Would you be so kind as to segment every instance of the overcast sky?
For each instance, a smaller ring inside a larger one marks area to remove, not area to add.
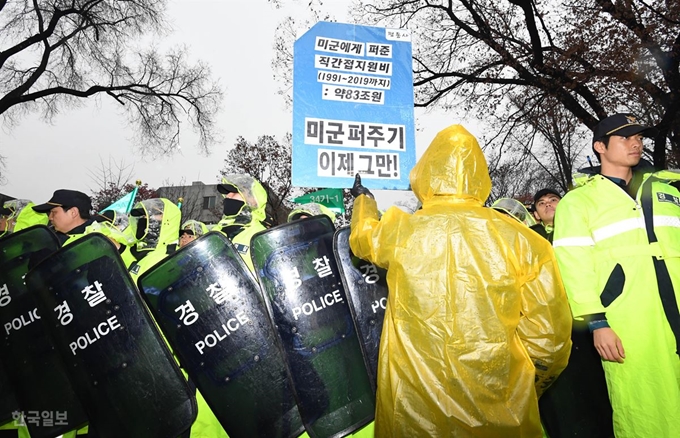
[[[5,184],[0,187],[0,192],[39,203],[47,201],[55,189],[68,188],[90,193],[98,187],[91,175],[110,161],[134,166],[132,181],[139,179],[156,188],[167,182],[174,184],[201,181],[209,185],[216,182],[227,151],[239,135],[252,142],[262,135],[274,135],[278,140],[292,130],[292,113],[284,107],[283,99],[276,95],[277,85],[274,81],[271,68],[275,30],[280,21],[288,15],[299,16],[306,11],[301,7],[307,2],[295,2],[284,9],[276,10],[265,0],[171,0],[168,15],[175,31],[167,39],[167,44],[180,43],[188,45],[192,57],[210,63],[214,76],[219,79],[225,90],[223,109],[218,120],[224,142],[214,146],[209,157],[200,156],[194,146],[195,138],[188,134],[182,137],[180,152],[169,158],[141,157],[130,140],[132,133],[124,118],[118,115],[116,105],[105,98],[91,99],[81,108],[64,112],[48,124],[34,116],[24,118],[19,126],[9,129],[4,126],[0,132],[0,154],[6,157]],[[416,111],[418,157],[437,132],[450,124],[462,122],[441,114]],[[333,0],[323,2],[340,22],[346,22],[345,12],[351,1]]]

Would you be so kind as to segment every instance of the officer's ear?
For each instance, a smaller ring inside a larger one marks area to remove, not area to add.
[[[532,213],[536,221],[540,222],[540,217],[535,209],[535,207]]]
[[[607,147],[605,143],[601,141],[595,141],[593,145],[593,150],[599,154],[600,154],[604,153],[607,149]]]
[[[63,206],[61,207],[66,215],[67,216],[71,218],[75,217],[74,216],[74,211],[76,215],[77,213],[78,215],[77,210],[75,207],[63,207]]]

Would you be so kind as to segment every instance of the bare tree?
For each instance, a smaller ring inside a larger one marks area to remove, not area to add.
[[[533,172],[540,171],[542,183],[565,192],[572,187],[572,174],[586,163],[587,156],[590,152],[590,134],[577,119],[554,99],[545,95],[527,94],[509,96],[509,104],[497,113],[489,116],[490,123],[489,134],[485,139],[486,149],[495,152],[489,155],[491,168],[500,165],[492,161],[500,158],[503,163],[506,158],[514,162],[531,161],[530,166],[535,168]],[[523,177],[533,179],[533,174],[528,174]]]
[[[127,183],[121,186],[116,186],[112,183],[101,189],[94,191],[90,196],[92,203],[93,211],[100,211],[109,206],[127,194],[128,194],[137,188],[137,192],[134,199],[133,204],[143,200],[150,199],[158,197],[157,191],[146,183],[142,184],[139,180],[139,184]]]
[[[100,211],[134,190],[135,187],[139,187],[134,202],[157,197],[158,195],[156,190],[140,180],[133,180],[134,168],[133,164],[126,164],[123,159],[119,162],[112,161],[111,156],[106,164],[100,156],[100,167],[95,171],[89,171],[91,180],[95,183],[95,187],[90,189],[91,193],[90,195],[94,211]]]
[[[324,4],[322,0],[268,0],[275,8],[282,8],[286,4],[301,3],[306,5],[305,13],[286,17],[279,24],[275,32],[274,47],[274,56],[271,63],[274,78],[280,86],[276,93],[284,99],[286,108],[292,108],[293,61],[293,52],[294,42],[316,23],[320,21],[333,22],[337,21],[332,15],[324,11]]]
[[[275,137],[267,135],[261,136],[253,144],[242,137],[238,137],[235,146],[228,151],[221,174],[246,173],[260,181],[266,190],[268,199],[267,214],[273,219],[274,225],[285,223],[293,205],[289,200],[313,190],[309,188],[296,188],[292,187],[291,174],[292,165],[291,148],[292,137],[289,132],[281,142],[277,141]]]
[[[532,198],[534,193],[544,187],[555,187],[554,181],[549,173],[535,161],[530,159],[526,159],[524,155],[513,155],[503,156],[491,152],[489,160],[489,172],[492,182],[492,189],[489,197],[486,202],[486,205],[490,205],[496,200],[500,198],[512,198],[524,200]]]
[[[215,118],[222,99],[222,91],[210,77],[210,70],[206,64],[199,62],[192,65],[188,62],[186,49],[180,47],[162,55],[151,45],[151,38],[167,30],[165,19],[166,0],[138,0],[118,1],[96,0],[62,0],[8,1],[0,0],[0,112],[6,125],[17,124],[21,116],[31,112],[38,112],[48,121],[64,109],[79,105],[84,98],[95,96],[109,97],[120,104],[129,121],[136,129],[138,144],[144,153],[168,154],[177,149],[182,121],[188,120],[199,136],[198,148],[205,153],[216,139]]]
[[[95,187],[89,189],[94,192],[111,187],[121,188],[125,185],[131,182],[134,172],[134,164],[126,164],[122,158],[119,162],[115,162],[110,156],[106,164],[100,155],[100,165],[95,171],[89,170],[88,171],[90,178],[94,183]]]
[[[0,185],[2,185],[6,183],[6,178],[4,174],[4,170],[6,169],[6,157],[2,156],[0,156]]]
[[[615,2],[608,0],[561,1],[540,3],[532,0],[375,0],[355,13],[358,21],[395,27],[408,27],[414,36],[414,84],[416,88],[416,106],[440,105],[444,108],[458,106],[474,112],[483,118],[507,102],[508,94],[542,94],[553,99],[589,128],[593,128],[598,120],[616,111],[634,109],[647,122],[655,121],[660,134],[656,139],[652,154],[656,165],[663,168],[666,163],[666,138],[674,152],[680,149],[680,51],[680,2],[660,0],[631,0]]]

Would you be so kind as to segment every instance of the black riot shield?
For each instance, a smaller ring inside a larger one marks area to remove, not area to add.
[[[44,321],[49,328],[56,348],[65,364],[72,386],[85,408],[92,426],[100,437],[142,437],[175,438],[190,427],[196,416],[196,402],[171,353],[165,344],[131,279],[128,275],[115,247],[103,234],[91,233],[66,246],[31,270],[26,278],[28,289],[37,293],[40,299],[39,310]]]
[[[610,403],[600,356],[593,344],[593,337],[584,321],[573,321],[572,336],[572,348],[568,365],[553,383],[539,399],[539,410],[544,428],[550,438],[582,437],[597,438],[609,438],[614,436],[612,418],[612,408]]]
[[[57,238],[47,227],[40,225],[25,229],[2,238],[0,244],[0,322],[3,332],[3,338],[0,344],[0,357],[13,387],[20,407],[24,414],[26,426],[33,438],[44,438],[55,437],[85,424],[87,420],[85,412],[69,382],[65,367],[53,346],[47,329],[41,320],[43,312],[38,309],[39,301],[37,295],[25,286],[24,277],[33,266],[59,249]]]
[[[13,420],[12,414],[20,411],[19,404],[15,396],[13,388],[1,362],[0,360],[0,426]]]
[[[251,254],[283,346],[301,415],[307,431],[312,437],[332,437],[346,435],[372,420],[374,413],[374,396],[363,357],[333,253],[333,225],[326,216],[315,216],[286,224],[257,234],[251,239]]]
[[[295,401],[276,332],[267,313],[260,290],[241,257],[224,235],[215,232],[206,235],[172,255],[141,276],[138,283],[156,320],[183,366],[230,437],[297,437],[304,429]]]
[[[352,313],[361,346],[368,369],[374,391],[376,390],[378,354],[388,292],[386,277],[387,271],[353,255],[349,246],[350,227],[345,227],[337,230],[334,236],[334,251],[342,281],[347,295],[349,307]]]

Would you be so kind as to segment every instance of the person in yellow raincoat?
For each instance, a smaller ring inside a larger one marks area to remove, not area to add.
[[[453,125],[439,133],[410,173],[412,190],[422,203],[422,208],[412,215],[392,206],[379,220],[376,202],[370,196],[359,195],[355,201],[351,224],[350,246],[355,255],[387,269],[389,293],[380,347],[375,426],[376,436],[405,437],[428,436],[483,437],[542,437],[537,399],[566,365],[570,351],[571,316],[554,257],[547,241],[515,220],[483,206],[491,190],[491,183],[485,158],[475,138],[461,125]],[[352,194],[366,190],[358,177]]]

